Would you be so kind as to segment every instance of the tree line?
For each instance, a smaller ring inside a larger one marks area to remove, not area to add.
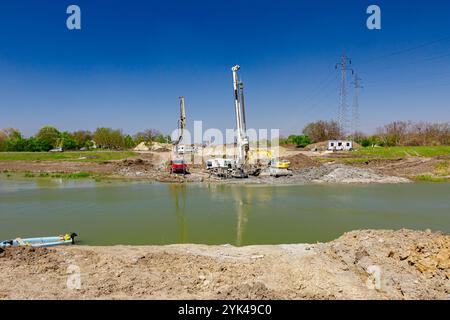
[[[0,130],[0,151],[27,151],[31,152],[42,151],[48,151],[54,148],[63,148],[67,150],[75,150],[95,148],[118,150],[130,149],[143,142],[149,145],[154,142],[165,143],[171,143],[171,138],[154,129],[147,129],[134,135],[124,134],[122,130],[103,127],[98,128],[93,132],[86,130],[80,130],[72,132],[62,131],[50,126],[44,126],[33,136],[25,138],[19,130],[14,128],[8,128]],[[346,136],[342,134],[339,124],[335,121],[318,120],[307,124],[303,129],[301,135],[291,135],[286,138],[280,138],[280,145],[291,144],[301,148],[310,144],[335,139],[346,139],[353,140],[365,147],[370,146],[421,146],[450,145],[450,122],[439,123],[400,121],[391,122],[377,129],[375,135],[369,135],[359,132]]]
[[[93,132],[86,130],[80,130],[72,132],[64,131],[62,132],[55,128],[50,126],[43,126],[35,135],[28,138],[24,137],[18,129],[14,128],[7,128],[0,130],[0,151],[18,152],[23,151],[33,152],[46,151],[56,148],[62,148],[66,150],[75,150],[97,148],[119,150],[130,149],[143,142],[149,145],[154,142],[167,143],[171,141],[170,137],[163,134],[157,130],[153,129],[149,129],[139,132],[134,135],[124,134],[122,130],[103,127],[98,128]]]
[[[310,144],[329,140],[342,139],[346,139],[355,141],[365,147],[372,146],[427,146],[450,145],[450,122],[436,123],[404,121],[393,121],[377,129],[375,135],[367,135],[361,132],[356,132],[349,135],[343,135],[339,124],[335,121],[326,121],[320,120],[307,124],[302,131],[302,135],[290,135],[289,137],[280,139],[280,144],[293,144],[299,147],[304,147]]]

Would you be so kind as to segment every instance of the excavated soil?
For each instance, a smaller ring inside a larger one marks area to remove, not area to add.
[[[246,247],[193,245],[145,246],[117,246],[103,247],[73,246],[48,249],[10,248],[0,251],[0,299],[256,299],[450,299],[450,236],[435,232],[403,230],[398,231],[376,230],[351,231],[330,243],[251,246]],[[80,276],[80,286],[74,286],[73,278]]]
[[[293,156],[285,158],[291,162],[290,168],[293,170],[298,170],[306,168],[317,167],[319,167],[321,164],[317,161],[312,158],[299,153]]]
[[[441,163],[446,161],[438,158],[412,157],[406,157],[393,160],[371,160],[364,163],[354,164],[358,167],[364,169],[368,168],[373,170],[376,172],[384,174],[400,176],[401,177],[412,177],[422,175],[433,175],[435,172],[435,168]]]
[[[166,163],[170,158],[171,152],[146,152],[125,160],[107,161],[99,163],[93,163],[62,161],[0,161],[0,171],[27,172],[71,173],[80,172],[87,172],[104,176],[131,179],[142,179],[163,182],[174,182],[178,183],[191,182],[266,184],[290,184],[321,183],[403,183],[422,175],[435,175],[437,166],[448,163],[448,157],[425,158],[421,157],[408,157],[386,160],[378,159],[370,160],[364,163],[357,162],[346,165],[339,160],[355,156],[350,153],[338,153],[327,156],[335,163],[324,164],[316,160],[314,156],[305,151],[284,149],[285,158],[291,162],[293,177],[277,178],[263,176],[244,179],[221,180],[211,176],[201,165],[189,165],[189,174],[170,174]]]

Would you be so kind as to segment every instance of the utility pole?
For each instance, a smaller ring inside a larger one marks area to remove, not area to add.
[[[364,87],[360,85],[360,80],[362,80],[358,75],[356,72],[354,75],[354,79],[352,83],[354,86],[354,96],[352,110],[352,134],[355,135],[359,130],[360,123],[359,104],[359,89],[363,88]]]
[[[346,135],[348,128],[349,123],[348,118],[349,109],[347,102],[347,71],[351,71],[353,75],[353,69],[349,68],[350,63],[351,65],[351,60],[346,56],[344,51],[341,61],[335,65],[335,69],[340,69],[341,73],[341,83],[340,98],[338,112],[338,123],[341,131],[342,139]]]

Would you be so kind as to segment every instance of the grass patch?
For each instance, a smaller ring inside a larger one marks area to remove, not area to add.
[[[450,163],[449,161],[445,161],[436,165],[435,169],[435,173],[438,175],[446,176],[450,175]]]
[[[371,147],[361,148],[352,152],[354,154],[359,155],[363,155],[372,158],[396,158],[408,156],[434,157],[444,155],[450,155],[450,146],[410,146],[406,147]]]
[[[69,151],[61,153],[37,152],[0,152],[0,161],[68,161],[91,162],[100,162],[112,160],[120,160],[135,156],[138,154],[131,151],[85,151],[83,152]]]
[[[92,174],[85,172],[77,172],[75,173],[57,173],[46,176],[49,177],[54,178],[71,179],[77,179],[88,178],[92,176]]]
[[[76,173],[71,173],[67,175],[67,178],[74,179],[87,178],[91,177],[91,174],[89,173],[83,172],[80,172]]]
[[[42,178],[51,178],[72,179],[80,179],[93,177],[94,176],[90,173],[85,172],[67,173],[51,173],[45,172],[37,174],[35,174],[31,172],[25,172],[23,177],[29,178],[33,178],[37,177]]]
[[[420,175],[415,178],[416,181],[425,182],[449,182],[450,180],[449,178],[438,177],[429,175]]]

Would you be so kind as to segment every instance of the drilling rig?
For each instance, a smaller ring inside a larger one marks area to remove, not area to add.
[[[244,89],[243,82],[239,78],[238,72],[241,66],[237,65],[232,67],[233,77],[233,83],[235,104],[236,126],[237,144],[238,152],[236,162],[236,167],[232,174],[233,177],[240,178],[244,178],[249,177],[245,170],[245,165],[248,159],[249,146],[249,142],[248,138],[246,134],[246,121],[245,117],[244,96]]]
[[[173,154],[172,158],[169,163],[169,173],[181,173],[186,174],[187,170],[187,165],[185,160],[182,155],[187,151],[185,146],[179,144],[182,140],[184,135],[184,131],[186,127],[186,117],[184,100],[184,96],[179,97],[180,103],[180,118],[178,122],[178,136],[177,140],[173,142]]]
[[[244,87],[243,83],[240,79],[238,73],[241,66],[237,65],[232,68],[235,107],[236,127],[236,137],[237,153],[235,159],[215,158],[206,160],[206,167],[218,176],[223,177],[246,178],[250,175],[259,176],[263,169],[268,174],[272,176],[288,176],[293,174],[289,169],[290,161],[280,160],[272,156],[272,152],[265,150],[257,150],[250,153],[249,140],[247,133],[245,110],[244,101]],[[249,163],[252,157],[262,154],[266,154],[270,160],[265,167],[261,168],[259,165],[253,165]]]

